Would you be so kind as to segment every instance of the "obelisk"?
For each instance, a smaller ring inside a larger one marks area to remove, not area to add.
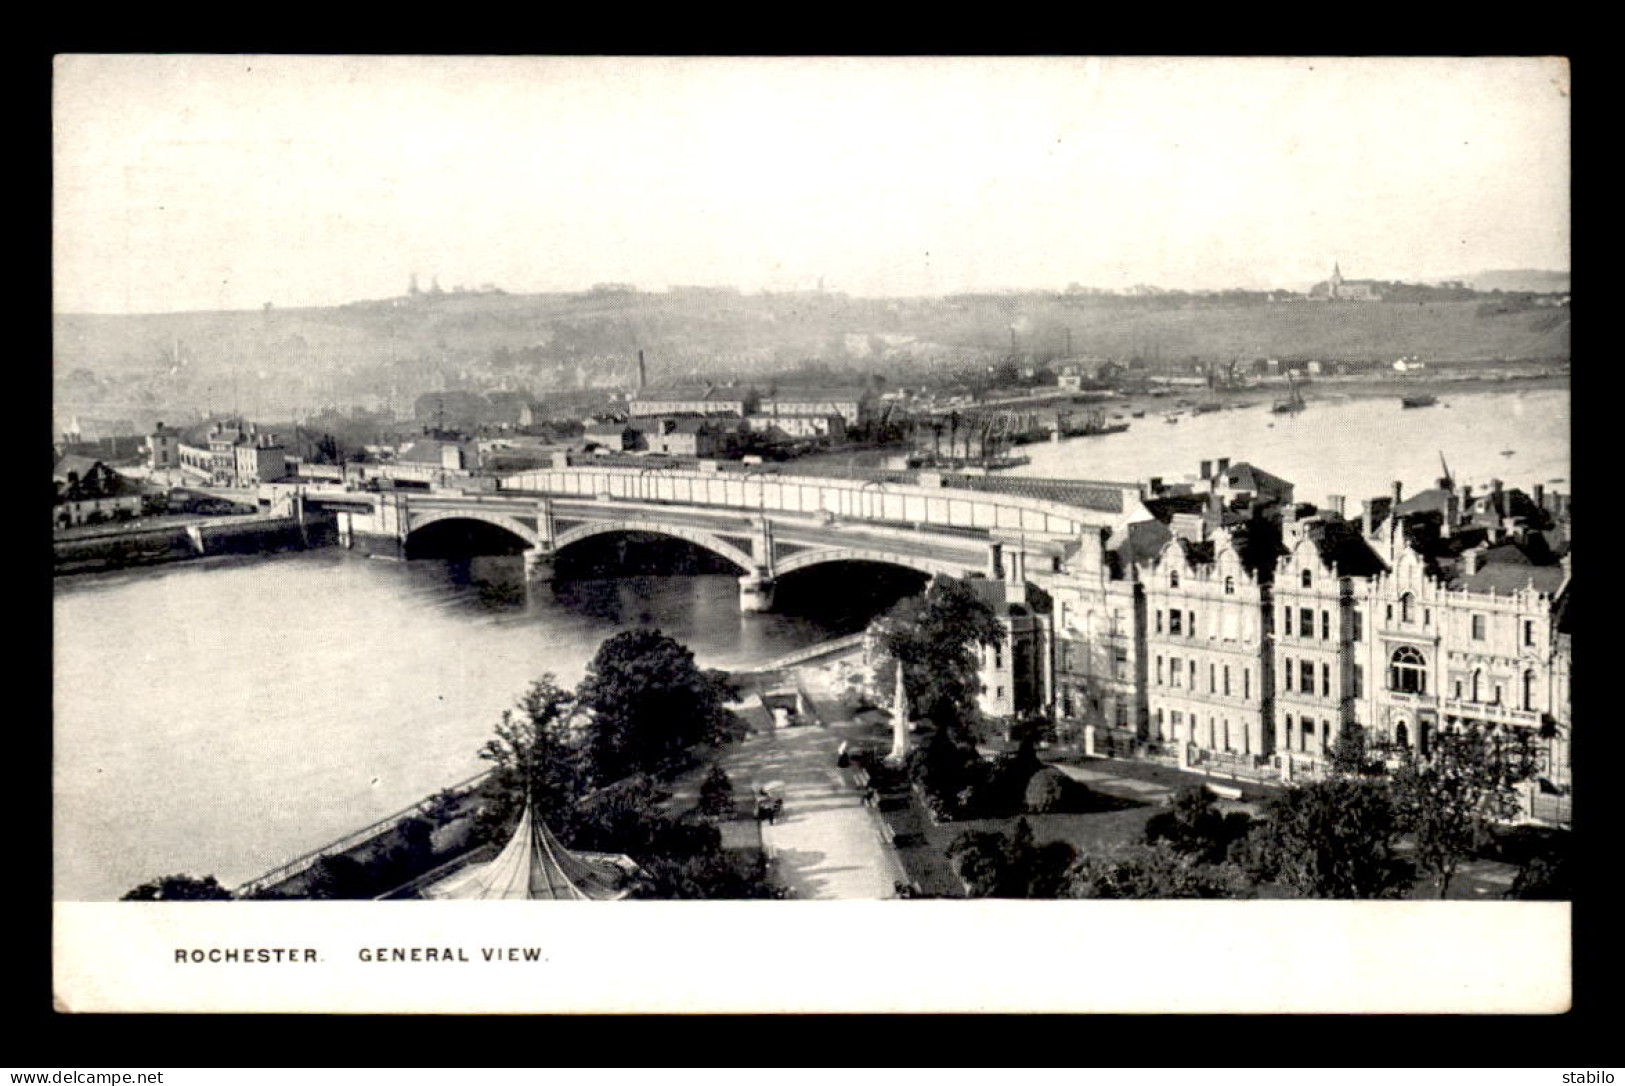
[[[899,659],[896,666],[894,701],[892,712],[893,732],[893,748],[884,761],[889,765],[901,766],[909,753],[908,706],[902,663]]]

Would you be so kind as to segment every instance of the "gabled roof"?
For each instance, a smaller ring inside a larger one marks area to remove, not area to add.
[[[1504,595],[1529,588],[1548,595],[1554,594],[1562,585],[1567,576],[1561,565],[1537,566],[1496,563],[1485,566],[1476,573],[1456,577],[1449,587],[1480,593],[1493,591]]]
[[[1280,491],[1290,488],[1294,485],[1288,481],[1245,462],[1230,465],[1218,473],[1219,478],[1232,488],[1257,492]]]
[[[86,478],[93,469],[103,461],[88,457],[74,454],[69,454],[61,457],[55,462],[53,478],[66,481],[70,473],[77,475],[80,479]]]
[[[1315,546],[1323,562],[1331,566],[1340,577],[1365,577],[1386,571],[1386,565],[1364,539],[1358,526],[1342,520],[1318,520],[1305,525],[1305,535]]]

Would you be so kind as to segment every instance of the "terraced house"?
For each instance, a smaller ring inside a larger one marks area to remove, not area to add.
[[[1426,750],[1438,731],[1472,724],[1519,730],[1537,740],[1545,764],[1532,795],[1561,795],[1569,787],[1570,675],[1568,499],[1536,488],[1534,496],[1496,484],[1477,498],[1448,479],[1406,502],[1397,483],[1391,495],[1365,500],[1359,520],[1347,517],[1344,497],[1332,495],[1322,507],[1294,501],[1291,484],[1249,465],[1220,461],[1191,482],[1150,481],[1143,502],[1154,517],[1102,540],[1098,561],[1078,552],[1068,557],[1055,593],[1054,715],[1058,737],[1096,752],[1158,759],[1212,773],[1259,779],[1303,779],[1324,773],[1344,731],[1355,726],[1381,757]]]

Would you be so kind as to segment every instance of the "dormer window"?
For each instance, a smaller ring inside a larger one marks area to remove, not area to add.
[[[1224,581],[1224,593],[1227,595],[1234,595],[1235,587],[1234,578],[1227,576]]]
[[[1414,621],[1413,610],[1413,596],[1409,593],[1404,593],[1400,599],[1400,618],[1402,623],[1410,623]]]
[[[1177,571],[1170,571],[1169,576],[1169,588],[1178,588],[1180,585],[1179,575]]]
[[[1312,572],[1308,569],[1303,569],[1301,576],[1301,588],[1308,589],[1312,587]]]

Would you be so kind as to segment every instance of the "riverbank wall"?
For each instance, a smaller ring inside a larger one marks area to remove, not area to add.
[[[221,555],[269,554],[338,544],[336,518],[330,515],[307,515],[302,521],[295,518],[247,518],[181,526],[131,529],[127,532],[53,541],[55,575],[82,574],[190,560]]]

